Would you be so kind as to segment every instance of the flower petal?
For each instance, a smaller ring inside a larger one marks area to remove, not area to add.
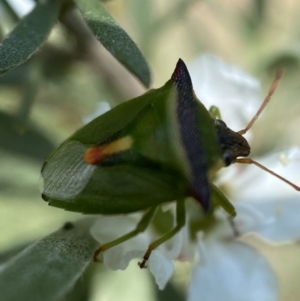
[[[147,247],[149,243],[149,238],[143,233],[114,247],[104,252],[103,253],[103,262],[106,267],[113,270],[125,270],[128,266],[131,260],[137,258],[141,258],[144,256]]]
[[[160,290],[164,289],[165,286],[171,277],[173,273],[174,269],[174,265],[172,261],[165,255],[159,250],[154,250],[151,255],[149,261],[149,269],[150,271],[153,275],[158,286]]]
[[[127,268],[131,260],[137,258],[142,259],[149,245],[153,239],[150,229],[126,241],[103,252],[103,262],[106,267],[113,270],[123,270]],[[163,289],[172,275],[174,268],[171,258],[174,258],[178,256],[181,250],[182,244],[182,234],[180,231],[174,238],[161,246],[152,252],[148,264],[150,272],[152,273],[160,289]],[[100,216],[94,225],[91,229],[91,232],[94,238],[98,240],[101,244],[109,242],[133,230],[137,224],[141,216],[140,213],[123,216]]]
[[[175,259],[180,255],[183,245],[183,233],[184,229],[181,229],[177,234],[170,239],[168,240],[159,247],[159,248],[166,256],[170,258]]]
[[[134,230],[140,219],[142,215],[140,213],[136,213],[136,214],[112,216],[100,216],[96,221],[90,231],[94,238],[102,244],[113,240],[121,236],[126,234],[131,231]]]
[[[211,240],[208,244],[203,243],[202,250],[200,246],[200,255],[202,260],[195,268],[193,272],[191,282],[188,291],[188,301],[200,301],[198,300],[213,301],[219,300],[226,301],[272,301],[277,300],[278,292],[277,280],[266,259],[251,247],[241,242],[237,242],[223,241],[223,244],[220,240],[212,242]]]
[[[233,183],[231,189],[233,198],[239,201],[250,200],[261,202],[264,198],[271,198],[299,197],[299,192],[287,184],[276,177],[255,166],[242,166],[242,164],[234,164],[234,166],[230,166],[230,176],[228,174],[217,182],[222,183],[229,181]],[[292,148],[287,150],[271,154],[257,159],[257,161],[269,169],[295,183],[300,183],[300,152],[299,148]]]
[[[248,123],[255,113],[261,100],[261,89],[259,81],[235,66],[225,63],[219,58],[211,54],[206,54],[201,56],[189,65],[189,70],[192,78],[195,91],[200,100],[204,103],[207,108],[213,105],[218,106],[221,112],[222,117],[229,127],[235,130],[241,130]]]
[[[252,232],[256,232],[270,225],[274,222],[274,218],[275,218],[274,214],[268,214],[257,208],[256,203],[250,202],[239,202],[235,204],[236,213],[237,214],[233,221],[236,230],[238,234],[244,234]]]
[[[103,252],[103,261],[106,267],[113,270],[122,270],[126,269],[130,261],[135,258],[142,258],[151,240],[150,236],[146,232],[138,235],[126,241]],[[108,243],[126,234],[135,229],[141,215],[139,214],[131,214],[133,215],[119,216],[100,216],[90,230],[93,237],[101,244]]]
[[[254,208],[260,212],[266,221],[270,222],[261,223],[260,226],[255,229],[254,228],[255,232],[265,239],[275,243],[288,243],[300,239],[300,221],[299,217],[300,207],[300,197],[295,198],[288,197],[284,198],[268,199],[261,200],[261,202],[256,201],[254,202],[243,202],[243,205]],[[238,224],[237,225],[238,232],[240,230]]]

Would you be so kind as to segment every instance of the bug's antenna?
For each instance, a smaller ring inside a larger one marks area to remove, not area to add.
[[[249,158],[238,158],[234,161],[237,163],[252,164],[253,164],[264,170],[269,173],[283,181],[294,188],[295,190],[300,191],[300,187],[294,184],[281,176],[274,172],[257,162]]]
[[[252,119],[244,129],[237,132],[238,134],[243,135],[250,129],[256,120],[269,102],[271,98],[271,97],[275,91],[282,76],[284,71],[281,67],[280,69],[277,70],[275,77],[272,83],[267,95],[264,100],[257,112]]]

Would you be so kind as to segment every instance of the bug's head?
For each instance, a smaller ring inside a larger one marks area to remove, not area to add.
[[[235,162],[237,157],[247,157],[250,153],[250,147],[247,141],[243,136],[227,127],[226,123],[220,119],[215,119],[215,129],[217,137],[221,147],[223,159],[225,166],[228,166]]]
[[[264,170],[288,184],[298,191],[300,191],[300,186],[298,186],[274,172],[270,170],[256,161],[255,161],[250,158],[237,158],[240,157],[247,157],[250,153],[250,147],[243,135],[250,129],[270,100],[272,95],[277,87],[280,79],[283,73],[283,69],[279,69],[266,97],[257,112],[245,128],[237,132],[235,132],[228,128],[225,122],[220,119],[215,119],[215,129],[218,141],[221,147],[223,159],[225,166],[229,166],[230,164],[235,163],[253,164]]]

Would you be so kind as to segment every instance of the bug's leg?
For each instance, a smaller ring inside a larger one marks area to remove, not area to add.
[[[156,240],[149,245],[147,250],[143,258],[143,261],[138,263],[141,269],[142,268],[146,268],[146,263],[150,256],[152,251],[158,247],[160,245],[171,238],[178,232],[179,232],[181,228],[185,225],[186,221],[185,203],[184,200],[181,200],[176,202],[176,225],[172,230],[168,232],[160,238]]]
[[[151,221],[152,218],[157,208],[157,206],[153,206],[155,207],[151,207],[148,211],[147,210],[139,222],[134,230],[114,240],[104,244],[99,247],[95,252],[93,258],[93,259],[96,263],[98,260],[97,258],[100,253],[113,247],[123,242],[128,240],[133,237],[142,232],[145,231],[145,230]]]
[[[228,221],[232,229],[233,233],[236,238],[240,236],[241,234],[238,229],[234,221],[234,217],[230,216],[228,217]]]
[[[232,216],[230,217],[235,217],[236,215],[236,211],[234,207],[230,201],[229,201],[225,195],[218,187],[213,184],[210,185],[210,186],[212,194],[212,199],[219,205],[229,214]]]

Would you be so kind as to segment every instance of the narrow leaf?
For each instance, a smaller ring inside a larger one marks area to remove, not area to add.
[[[85,219],[73,224],[68,223],[60,230],[54,233],[32,245],[27,248],[0,269],[0,283],[1,301],[22,300],[41,301],[55,301],[60,299],[68,293],[85,270],[91,259],[97,244],[89,233],[89,229],[94,219]]]
[[[127,34],[116,22],[105,9],[98,0],[92,0],[88,1],[84,0],[75,0],[86,22],[96,37],[111,54],[115,57],[127,68],[140,79],[143,84],[148,87],[150,84],[151,77],[149,68],[145,59],[136,45]]]
[[[61,0],[50,0],[39,2],[30,14],[28,14],[25,18],[21,20],[11,33],[5,38],[0,46],[0,74],[5,72],[25,62],[35,53],[47,38],[58,17],[60,10]]]

